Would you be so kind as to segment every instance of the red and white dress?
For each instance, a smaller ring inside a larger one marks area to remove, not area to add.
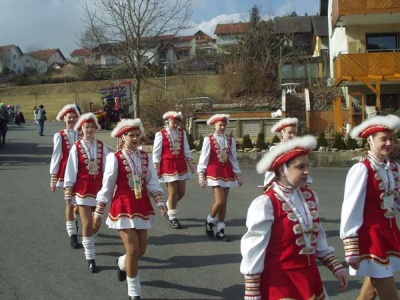
[[[220,186],[224,188],[238,186],[236,175],[241,173],[241,171],[237,160],[236,145],[235,139],[224,134],[220,135],[212,134],[209,136],[204,138],[202,149],[197,169],[197,172],[205,174],[206,182],[207,186]]]
[[[111,205],[106,223],[110,228],[117,229],[127,229],[131,228],[142,229],[149,229],[155,220],[155,213],[150,200],[150,196],[156,199],[162,196],[162,191],[157,174],[154,168],[150,157],[146,152],[139,150],[133,152],[123,149],[115,153],[110,153],[107,157],[102,188],[97,195],[97,200],[104,203],[111,202]],[[141,198],[135,195],[134,187],[131,181],[133,175],[139,176],[141,183]]]
[[[53,139],[54,144],[53,151],[50,164],[50,175],[57,174],[57,181],[56,186],[62,189],[64,182],[64,176],[66,168],[68,158],[70,150],[76,141],[78,140],[79,136],[78,132],[73,130],[64,129],[59,132],[54,134]]]
[[[400,268],[400,232],[396,222],[396,210],[400,208],[399,189],[400,165],[394,161],[380,162],[370,153],[368,157],[353,165],[349,171],[346,180],[344,198],[341,217],[340,235],[345,245],[346,257],[360,256],[360,266],[358,270],[349,267],[349,275],[359,275],[377,278],[385,278],[393,276]]]
[[[241,273],[245,275],[254,274],[260,274],[260,283],[261,299],[325,299],[324,287],[316,263],[316,258],[322,258],[333,252],[333,248],[328,246],[325,233],[320,223],[318,209],[318,202],[316,194],[308,188],[300,188],[293,190],[289,190],[274,182],[269,190],[262,195],[253,200],[248,210],[246,224],[248,230],[241,240],[241,248],[242,260],[240,268]]]
[[[105,167],[106,155],[108,154],[108,150],[104,144],[104,143],[95,139],[90,144],[81,139],[74,144],[70,151],[66,168],[64,186],[64,188],[68,188],[73,187],[72,192],[73,198],[71,204],[90,206],[97,206],[96,196],[102,185],[103,171]]]
[[[192,176],[188,166],[188,162],[194,160],[187,140],[186,133],[183,129],[179,128],[176,130],[172,130],[169,128],[165,128],[156,133],[153,148],[153,162],[158,163],[160,168],[159,177],[159,181],[164,183],[190,179]]]

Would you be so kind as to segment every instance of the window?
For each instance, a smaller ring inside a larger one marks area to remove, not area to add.
[[[368,34],[366,35],[367,45],[367,52],[374,52],[372,51],[381,52],[396,51],[398,47],[398,35],[395,33],[381,33],[377,34]]]
[[[381,110],[394,111],[398,111],[399,109],[399,94],[381,94]],[[375,106],[376,104],[376,95],[374,94],[369,94],[371,95],[367,95],[367,106]]]

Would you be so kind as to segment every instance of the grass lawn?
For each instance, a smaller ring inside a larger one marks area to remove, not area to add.
[[[57,113],[64,105],[77,101],[83,112],[89,112],[89,102],[93,102],[96,110],[102,108],[100,89],[108,87],[113,81],[91,81],[89,82],[77,82],[31,86],[14,87],[4,88],[0,89],[0,102],[7,104],[20,105],[25,117],[27,121],[33,121],[33,107],[37,105],[43,104],[47,113],[47,117],[49,121],[55,120]],[[183,97],[188,97],[207,96],[217,100],[221,100],[221,91],[218,78],[218,75],[189,75],[185,76],[167,76],[167,97],[173,101],[177,101]],[[163,76],[156,78],[149,78],[142,83],[141,102],[145,102],[156,94],[163,95],[160,97],[165,97],[165,80]]]

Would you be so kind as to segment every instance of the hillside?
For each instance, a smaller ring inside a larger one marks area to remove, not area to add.
[[[19,103],[27,121],[33,121],[33,106],[43,104],[47,112],[48,120],[54,120],[57,113],[63,105],[77,101],[84,112],[89,112],[89,102],[95,103],[95,109],[101,109],[101,96],[99,92],[101,88],[108,87],[112,81],[90,81],[86,82],[77,82],[31,86],[14,87],[4,88],[0,89],[0,102],[15,105]],[[221,91],[219,84],[218,75],[189,75],[185,76],[167,76],[167,96],[172,102],[184,97],[207,96],[217,100],[221,98]],[[165,80],[163,76],[158,78],[150,78],[143,82],[141,98],[142,102],[154,99],[165,99]]]

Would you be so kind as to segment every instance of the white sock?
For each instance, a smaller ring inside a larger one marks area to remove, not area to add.
[[[178,217],[178,210],[176,209],[170,209],[172,210],[168,210],[169,221],[170,220],[179,218]]]
[[[82,244],[84,248],[84,250],[85,256],[87,260],[95,259],[95,253],[94,240],[93,236],[89,237],[82,237]]]
[[[141,287],[139,275],[135,276],[137,277],[132,278],[128,276],[127,277],[126,279],[128,287],[128,296],[131,297],[137,296],[141,296]]]
[[[221,229],[225,229],[225,223],[223,222],[218,222],[217,225],[217,231],[220,231]]]
[[[207,221],[208,223],[212,223],[215,224],[216,222],[216,218],[214,218],[210,215],[207,216]]]
[[[66,229],[69,236],[70,237],[75,234],[77,234],[77,231],[75,221],[66,221]]]
[[[126,254],[124,255],[119,257],[118,260],[118,265],[121,270],[124,271],[126,270]]]

